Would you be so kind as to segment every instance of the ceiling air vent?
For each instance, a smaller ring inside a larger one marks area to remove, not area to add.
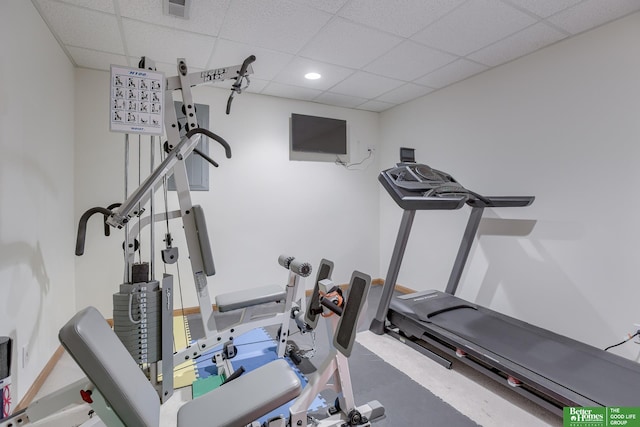
[[[163,13],[166,15],[174,16],[185,19],[189,19],[189,9],[191,5],[191,0],[163,0]]]

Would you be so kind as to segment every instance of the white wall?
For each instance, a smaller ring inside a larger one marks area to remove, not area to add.
[[[210,192],[192,192],[193,201],[204,207],[217,270],[217,274],[208,280],[211,295],[263,285],[286,282],[287,274],[277,263],[278,255],[285,253],[310,262],[316,268],[322,256],[335,261],[334,280],[339,283],[347,283],[352,270],[358,269],[378,278],[378,216],[377,159],[368,160],[363,170],[347,170],[330,162],[309,162],[289,161],[289,118],[293,112],[347,120],[353,162],[365,158],[367,145],[378,145],[378,114],[245,93],[235,98],[231,116],[224,115],[228,91],[202,86],[193,89],[195,103],[210,104],[210,129],[230,142],[233,152],[233,159],[225,159],[220,145],[211,142],[210,153],[221,166],[210,170]],[[109,77],[107,73],[78,69],[76,83],[77,140],[76,219],[88,208],[123,200],[123,134],[108,133],[108,97]],[[121,256],[122,232],[114,231],[110,239],[102,235],[100,218],[94,218],[89,224],[85,256],[77,258],[76,271],[78,308],[88,304],[96,305],[106,316],[111,317],[111,295],[122,281],[122,261]],[[174,221],[171,231],[181,252],[180,273],[185,307],[196,306],[197,302],[180,225]],[[137,163],[137,136],[133,140],[132,163]],[[143,179],[149,171],[146,158],[143,162]],[[175,194],[170,193],[171,207],[176,208]],[[158,234],[158,246],[162,245],[162,235]],[[180,305],[179,296],[176,292],[175,304]],[[147,153],[146,137],[142,149]],[[156,232],[165,232],[162,224]],[[175,268],[169,267],[168,272],[176,273]],[[312,280],[307,280],[307,287],[312,287]],[[137,171],[133,180],[137,184]]]
[[[417,160],[450,173],[465,186],[486,195],[536,195],[536,202],[529,208],[488,209],[458,292],[461,296],[513,316],[600,347],[621,341],[640,319],[637,303],[640,297],[640,283],[637,275],[640,207],[637,185],[640,181],[640,51],[636,48],[640,37],[640,13],[560,43],[381,114],[381,168],[389,167],[398,160],[398,146],[416,147]],[[416,289],[444,289],[469,212],[467,207],[457,212],[418,212],[398,283]],[[402,213],[380,187],[381,231],[381,270],[386,270]],[[638,356],[639,346],[628,344],[615,351],[631,359]]]
[[[58,346],[57,330],[75,311],[73,242],[74,228],[73,205],[74,71],[71,64],[30,2],[18,0],[0,2],[0,47],[1,51],[0,72],[0,243],[0,335],[8,335],[15,340],[12,360],[13,402],[17,404]],[[21,358],[22,348],[29,349],[29,362],[23,368]]]

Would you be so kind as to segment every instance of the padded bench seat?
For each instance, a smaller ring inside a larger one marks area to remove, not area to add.
[[[258,305],[285,300],[286,296],[286,291],[281,286],[275,285],[269,285],[261,287],[223,294],[216,296],[216,303],[219,312],[226,312]]]
[[[126,427],[159,427],[160,417],[160,400],[155,390],[98,310],[92,307],[88,307],[78,313],[60,330],[59,337],[61,343],[110,405],[113,411]],[[246,425],[298,396],[301,391],[301,383],[297,375],[285,360],[278,359],[248,373],[182,406],[178,413],[178,427],[196,427],[200,426],[217,427]]]
[[[78,313],[62,327],[59,333],[60,342],[107,401],[125,426],[159,427],[160,400],[155,390],[99,311],[93,307],[88,307]]]
[[[188,402],[179,409],[178,414],[177,427],[205,426],[234,427],[247,425],[269,412],[296,398],[301,393],[301,384],[299,378],[285,360],[278,359],[248,373],[206,394]]]

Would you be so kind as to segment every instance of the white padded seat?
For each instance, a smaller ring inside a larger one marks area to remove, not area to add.
[[[283,301],[286,297],[286,292],[281,286],[275,285],[268,285],[261,287],[239,291],[218,295],[216,298],[216,304],[219,312],[226,312],[272,302]]]
[[[59,333],[60,342],[107,401],[123,423],[127,426],[150,427],[159,427],[160,400],[153,387],[99,311],[93,307],[88,307],[79,312],[62,327]]]
[[[178,412],[177,427],[203,426],[232,427],[244,426],[254,421],[269,412],[296,398],[301,393],[301,383],[298,377],[284,359],[278,359],[246,374],[222,386],[183,405]]]

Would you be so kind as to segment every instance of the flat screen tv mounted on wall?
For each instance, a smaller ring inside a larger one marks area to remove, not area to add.
[[[302,152],[323,153],[341,155],[347,155],[347,124],[346,120],[342,120],[297,114],[293,113],[291,119],[291,147],[292,151]]]

